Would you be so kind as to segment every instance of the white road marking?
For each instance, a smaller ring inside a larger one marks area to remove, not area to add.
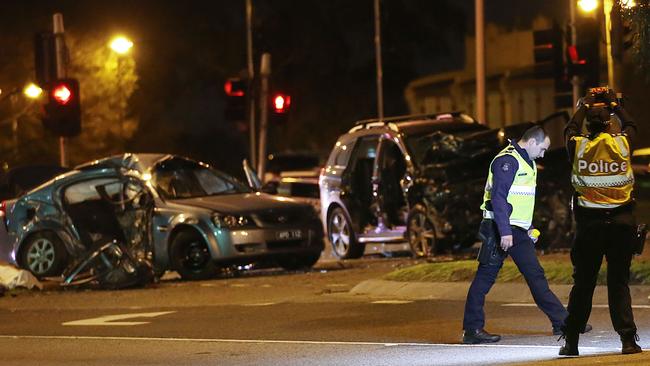
[[[560,346],[527,345],[509,344],[478,344],[474,345],[460,344],[413,343],[360,342],[352,341],[321,341],[299,340],[274,340],[252,339],[227,339],[195,338],[140,337],[98,336],[47,336],[25,335],[0,335],[0,339],[47,339],[70,340],[105,340],[128,341],[183,342],[214,343],[274,344],[293,344],[316,345],[370,346],[375,346],[394,347],[398,346],[421,347],[464,348],[513,348],[524,349],[528,348],[539,349],[548,349],[557,350]],[[585,347],[581,346],[580,349],[602,352],[620,352],[620,348]]]
[[[232,284],[229,286],[234,287],[249,287],[249,285],[247,284]]]
[[[165,312],[134,313],[127,314],[107,315],[94,318],[73,321],[62,323],[65,326],[129,326],[147,324],[151,322],[120,322],[115,320],[121,320],[135,318],[150,318],[168,314],[176,312],[174,311],[167,311]]]
[[[256,306],[267,306],[274,305],[277,303],[273,302],[268,302],[264,303],[257,303],[243,304],[243,306],[255,307]]]
[[[204,283],[199,286],[203,287],[216,287],[216,285],[211,283]]]
[[[502,304],[502,306],[507,307],[536,307],[537,305],[533,303],[508,303],[506,304]],[[632,305],[632,308],[639,309],[650,309],[650,305]],[[597,305],[592,305],[593,308],[608,308],[609,306],[605,304],[595,304]],[[567,307],[566,303],[564,306]]]
[[[414,301],[398,300],[378,300],[380,301],[376,301],[370,302],[373,304],[406,304],[411,303]]]

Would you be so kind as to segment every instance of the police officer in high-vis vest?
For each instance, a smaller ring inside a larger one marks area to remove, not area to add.
[[[510,144],[498,154],[491,163],[485,188],[484,201],[481,206],[484,218],[480,225],[479,234],[482,241],[477,272],[468,292],[465,308],[463,324],[463,343],[472,344],[495,342],[500,341],[500,336],[488,333],[484,330],[485,316],[483,309],[486,295],[494,283],[506,257],[510,255],[526,280],[537,306],[546,314],[552,323],[554,334],[561,334],[561,329],[568,312],[550,289],[543,269],[537,258],[533,240],[531,237],[536,187],[537,169],[534,160],[543,157],[550,144],[550,139],[541,127],[536,126],[527,130],[519,141]]]
[[[576,112],[567,125],[565,131],[566,143],[572,167],[571,180],[575,190],[573,209],[576,222],[576,236],[570,256],[574,267],[574,285],[570,293],[568,308],[569,315],[564,326],[565,345],[560,349],[560,355],[578,355],[579,329],[587,323],[592,307],[592,298],[603,256],[607,258],[607,279],[609,308],[613,327],[620,336],[623,354],[638,353],[641,349],[636,342],[638,338],[632,311],[630,291],[628,286],[636,225],[632,192],[634,181],[630,159],[633,139],[636,133],[636,125],[620,105],[614,92],[606,88],[594,88],[582,99]],[[620,123],[620,133],[613,133],[612,114]],[[587,120],[587,135],[581,134],[585,116]]]

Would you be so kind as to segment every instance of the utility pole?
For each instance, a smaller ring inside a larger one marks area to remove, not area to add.
[[[246,0],[246,14],[247,36],[247,55],[248,73],[247,82],[248,80],[247,91],[248,100],[249,131],[250,159],[252,166],[256,166],[256,141],[255,108],[254,85],[255,75],[253,57],[252,28],[252,17],[253,13],[252,0]]]
[[[605,17],[606,48],[607,58],[608,82],[608,87],[616,91],[618,90],[618,85],[615,73],[614,60],[612,55],[611,38],[611,28],[612,30],[611,14],[614,4],[613,0],[604,0],[604,4],[603,9]]]
[[[571,45],[576,47],[577,43],[576,2],[575,0],[569,0],[570,6],[570,19],[571,41]],[[577,102],[580,97],[580,79],[578,75],[573,75],[571,82],[572,84],[572,98],[573,112],[577,111]]]
[[[260,103],[259,101],[260,109],[260,134],[259,138],[258,163],[257,173],[263,185],[264,182],[266,155],[267,128],[268,120],[268,95],[269,83],[268,79],[271,74],[271,55],[268,53],[264,53],[261,58],[260,71],[261,82]]]
[[[476,104],[477,118],[480,123],[486,124],[486,103],[485,68],[485,57],[484,34],[484,0],[475,0],[475,33],[476,43],[475,47],[476,51]]]
[[[62,79],[66,77],[66,65],[64,31],[63,18],[61,13],[55,13],[53,16],[53,31],[55,39],[55,49],[57,73],[57,78]],[[67,155],[66,150],[67,138],[61,136],[59,139],[60,165],[66,168],[67,164]]]
[[[377,94],[377,100],[378,118],[382,121],[384,117],[383,96],[383,69],[382,65],[381,44],[381,36],[380,9],[380,5],[379,0],[374,0],[374,9],[375,31],[375,35],[374,39],[375,43],[376,59],[376,72]]]

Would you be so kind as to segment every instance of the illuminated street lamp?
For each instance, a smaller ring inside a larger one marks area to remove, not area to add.
[[[133,42],[123,36],[118,36],[111,41],[110,46],[111,49],[119,54],[126,54],[133,46]]]
[[[636,6],[637,4],[635,0],[621,0],[620,3],[621,7],[625,9],[630,9]]]
[[[28,97],[28,98],[35,99],[39,97],[42,93],[42,89],[34,83],[29,83],[23,90],[24,95]]]
[[[598,0],[579,0],[577,4],[582,11],[588,13],[594,11],[598,6]]]

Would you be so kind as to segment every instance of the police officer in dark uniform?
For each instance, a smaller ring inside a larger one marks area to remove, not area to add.
[[[525,278],[537,305],[547,316],[552,323],[554,334],[561,334],[561,327],[568,313],[562,304],[550,289],[543,269],[537,258],[534,244],[531,238],[537,170],[534,160],[543,156],[550,144],[550,139],[541,127],[536,126],[527,130],[519,141],[512,143],[500,152],[491,163],[482,206],[484,219],[480,225],[479,234],[482,240],[478,269],[467,295],[463,324],[463,343],[472,344],[498,342],[501,336],[488,333],[484,330],[485,316],[483,309],[486,295],[494,283],[506,257],[510,255]]]
[[[636,125],[620,105],[614,92],[606,88],[593,88],[581,101],[579,107],[567,125],[565,131],[566,146],[572,166],[572,183],[576,192],[574,196],[573,207],[576,224],[576,235],[570,257],[574,267],[574,285],[570,294],[568,309],[569,315],[563,328],[566,341],[559,355],[578,355],[579,329],[585,325],[591,313],[593,294],[602,260],[605,255],[608,264],[607,279],[609,308],[613,327],[620,336],[623,354],[638,353],[641,349],[636,342],[638,338],[631,305],[631,298],[628,286],[636,227],[634,212],[634,202],[632,194],[634,181],[630,160],[632,143],[636,133]],[[621,133],[611,133],[611,116],[613,112],[621,122]],[[587,135],[581,135],[585,115],[587,119]]]

